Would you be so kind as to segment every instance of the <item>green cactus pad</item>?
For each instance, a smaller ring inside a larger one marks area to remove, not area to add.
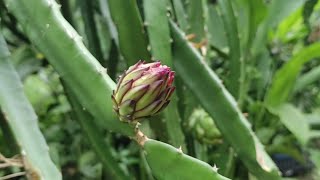
[[[147,139],[143,144],[144,149],[146,158],[149,165],[152,170],[154,176],[159,180],[194,180],[198,179],[207,180],[226,180],[229,179],[218,174],[216,169],[208,164],[204,162],[187,155],[182,152],[181,149],[173,147],[165,143],[151,139]]]

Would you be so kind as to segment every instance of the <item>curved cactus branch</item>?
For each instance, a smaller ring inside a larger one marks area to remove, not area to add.
[[[89,52],[82,43],[81,38],[68,22],[63,18],[55,1],[51,0],[5,0],[6,6],[16,17],[23,28],[26,34],[33,44],[47,57],[49,61],[59,74],[72,89],[83,108],[89,111],[98,121],[99,125],[113,131],[118,132],[130,136],[134,134],[134,130],[129,124],[120,122],[112,111],[111,92],[115,88],[115,84],[106,73],[106,71]]]
[[[221,176],[217,171],[217,169],[214,165],[213,167],[206,163],[183,153],[181,148],[176,148],[165,143],[147,138],[145,135],[137,131],[136,140],[143,148],[145,152],[145,156],[148,163],[155,177],[160,180],[174,180],[178,179],[189,180],[199,179],[200,178],[206,180],[228,180],[228,178]]]
[[[177,73],[180,74],[185,83],[193,92],[203,107],[212,117],[215,121],[224,138],[232,145],[236,152],[250,171],[259,179],[280,179],[279,171],[251,129],[250,124],[238,108],[235,100],[223,85],[221,81],[215,73],[211,70],[197,51],[188,43],[180,29],[172,22],[171,23],[172,36],[174,40],[173,48],[174,50],[174,63]],[[196,77],[192,72],[198,72]]]
[[[172,67],[173,62],[172,61],[171,42],[170,31],[167,10],[167,0],[145,0],[144,3],[145,21],[146,21],[148,33],[150,41],[152,57],[157,60],[159,60],[170,67]],[[178,112],[177,107],[177,98],[175,94],[173,94],[169,105],[164,111],[164,115],[166,120],[165,122],[168,134],[169,141],[176,146],[182,146],[183,149],[186,150],[185,142],[185,138],[181,126],[181,119]],[[161,26],[158,25],[161,24]]]
[[[37,117],[30,103],[24,93],[22,84],[17,73],[14,68],[9,59],[10,54],[3,37],[0,33],[0,105],[4,115],[16,139],[21,151],[21,154],[24,160],[24,166],[27,172],[27,176],[32,175],[38,179],[55,180],[62,179],[61,174],[50,158],[47,145],[37,123]]]
[[[147,39],[144,30],[143,25],[138,9],[137,5],[135,0],[129,0],[131,1],[123,0],[108,0],[110,9],[110,13],[113,20],[117,28],[118,33],[120,50],[122,54],[126,60],[129,65],[133,65],[139,60],[144,60],[149,61],[150,57],[147,48]],[[130,28],[127,27],[130,23]]]

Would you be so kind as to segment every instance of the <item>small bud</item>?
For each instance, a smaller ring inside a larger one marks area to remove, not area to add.
[[[189,131],[191,131],[200,142],[211,144],[215,144],[221,138],[221,134],[217,127],[216,126],[214,121],[203,109],[199,108],[194,110],[189,119],[188,127]]]
[[[172,84],[174,79],[174,72],[169,69],[171,68],[161,64],[160,62],[146,63],[144,61],[140,61],[132,66],[119,78],[116,89],[114,90],[112,95],[113,105],[113,109],[118,115],[121,121],[130,122],[134,122],[139,119],[151,116],[156,114],[163,110],[169,103],[171,94],[174,92],[175,88]]]

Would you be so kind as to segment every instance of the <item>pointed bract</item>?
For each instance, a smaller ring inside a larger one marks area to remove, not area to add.
[[[119,78],[116,89],[114,90],[112,95],[113,107],[114,111],[118,114],[120,120],[128,122],[135,122],[139,119],[151,116],[162,111],[170,102],[169,98],[174,91],[175,87],[172,86],[174,79],[174,72],[169,69],[171,68],[161,64],[160,62],[146,63],[141,60],[132,66],[121,76]]]
[[[163,100],[158,100],[154,102],[148,106],[141,110],[137,111],[134,113],[134,117],[138,119],[139,118],[153,115],[155,113],[151,113],[155,111],[156,108],[157,110],[160,105],[161,107],[162,101]]]
[[[150,85],[147,84],[145,85],[136,86],[128,90],[126,94],[124,95],[123,99],[128,100],[126,99],[131,99],[136,101],[140,101],[138,100],[145,94],[148,89]]]
[[[132,80],[130,81],[129,81],[126,83],[120,86],[118,90],[117,88],[117,93],[114,94],[115,99],[118,105],[119,104],[122,102],[123,95],[124,96],[132,86],[133,82],[133,80]]]
[[[136,102],[133,100],[127,100],[123,102],[122,102],[119,107],[119,114],[121,117],[124,116],[132,115],[134,113],[135,107]]]
[[[161,89],[163,82],[163,80],[159,80],[151,84],[149,89],[141,98],[137,103],[136,110],[138,111],[142,109],[151,103],[150,102],[150,101],[154,101],[159,93]]]

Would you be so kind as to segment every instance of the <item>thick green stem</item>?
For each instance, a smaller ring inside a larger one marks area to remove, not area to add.
[[[145,155],[148,163],[155,177],[159,180],[175,180],[179,179],[188,180],[194,180],[200,178],[206,180],[227,180],[229,179],[218,174],[217,170],[208,164],[185,154],[183,152],[181,149],[173,147],[167,144],[157,141],[150,139],[143,139],[139,142],[141,146],[142,145],[146,154]]]
[[[185,32],[187,32],[188,26],[187,15],[183,6],[183,2],[180,0],[172,0],[174,11],[176,18],[178,22],[180,28]]]
[[[187,41],[180,30],[176,26],[173,22],[171,25],[172,34],[174,41],[173,50],[174,48],[174,61],[177,73],[180,74],[185,83],[192,91],[203,107],[215,121],[215,122],[223,136],[231,145],[247,167],[258,179],[280,179],[278,168],[275,165],[264,149],[262,145],[252,130],[248,121],[238,108],[234,99],[224,86],[219,78],[208,66],[200,55]],[[198,72],[197,76],[189,72]]]
[[[238,30],[236,18],[233,10],[232,3],[230,0],[222,0],[224,1],[219,1],[219,7],[222,18],[226,31],[228,43],[230,51],[229,56],[230,65],[229,66],[230,71],[229,78],[227,84],[228,89],[233,96],[237,99],[239,98],[239,94],[240,90],[244,90],[242,86],[244,85],[244,60],[241,56],[240,43]]]
[[[145,19],[147,26],[148,33],[150,41],[152,57],[157,60],[159,60],[170,67],[173,65],[170,38],[170,32],[168,19],[167,12],[167,0],[144,0]],[[164,110],[165,122],[170,143],[171,143],[175,146],[182,146],[183,150],[187,151],[185,144],[185,138],[181,126],[181,120],[178,112],[177,105],[177,96],[173,93],[170,103],[168,107]],[[161,26],[158,25],[161,24]]]
[[[108,0],[111,16],[117,28],[119,41],[119,47],[122,54],[126,60],[129,65],[133,65],[139,60],[143,60],[150,61],[150,56],[147,50],[147,39],[145,34],[143,25],[137,5],[135,0],[129,0],[131,1],[123,0]]]
[[[48,150],[49,149],[41,132],[38,126],[37,117],[30,103],[24,93],[22,84],[16,71],[10,61],[10,54],[2,35],[0,33],[0,105],[4,115],[15,137],[20,149],[24,162],[24,166],[27,172],[27,176],[31,174],[38,179],[51,180],[58,180],[62,179],[61,174],[50,158]]]
[[[90,51],[102,65],[106,63],[104,63],[103,55],[101,50],[100,41],[98,35],[97,27],[95,22],[93,5],[93,1],[91,0],[81,0],[77,2],[81,5],[80,6],[82,15],[84,23],[84,26],[88,43],[88,46]]]
[[[112,91],[115,87],[115,83],[111,79],[106,73],[106,71],[84,46],[78,34],[62,16],[60,12],[59,7],[53,0],[5,0],[7,7],[15,16],[23,28],[26,34],[32,42],[46,57],[50,63],[70,87],[83,107],[91,113],[97,120],[100,126],[107,128],[112,131],[118,132],[130,136],[134,134],[134,128],[129,124],[120,122],[113,111],[111,97]]]
[[[197,43],[201,43],[205,38],[205,30],[204,25],[205,27],[204,11],[203,7],[202,0],[192,0],[190,1],[189,2],[187,8],[189,26],[187,33],[195,35],[195,37],[190,41]]]

